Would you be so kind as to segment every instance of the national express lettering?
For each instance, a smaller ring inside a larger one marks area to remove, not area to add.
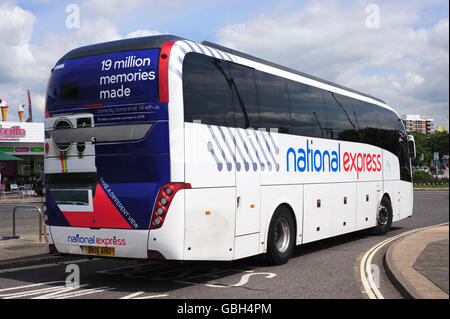
[[[94,245],[93,244],[102,245],[109,246],[107,245],[118,246],[127,245],[126,240],[127,239],[112,237],[114,238],[104,238],[93,236],[79,236],[78,234],[75,236],[69,236],[67,237],[67,241],[71,243],[88,244]]]
[[[338,143],[336,149],[313,149],[313,140],[307,140],[306,144],[306,148],[298,148],[296,152],[292,146],[287,150],[286,157],[286,163],[287,171],[291,172],[293,167],[294,172],[341,172],[343,168],[345,172],[356,172],[357,178],[358,180],[360,172],[380,172],[382,167],[380,154],[373,153],[349,152],[341,152],[341,143]]]

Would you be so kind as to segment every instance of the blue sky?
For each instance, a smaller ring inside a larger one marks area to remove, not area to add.
[[[45,88],[49,70],[64,53],[78,46],[134,36],[165,33],[177,35],[196,41],[206,40],[222,44],[370,94],[383,99],[400,113],[419,114],[426,117],[434,118],[437,125],[443,125],[448,129],[449,44],[448,39],[448,0],[347,1],[281,1],[267,0],[253,1],[217,0],[213,1],[199,0],[88,0],[73,1],[39,0],[0,0],[0,51],[5,52],[0,62],[0,98],[6,99],[14,110],[21,103],[26,103],[26,89],[31,89],[33,101],[33,115],[36,121],[43,121]],[[65,7],[74,3],[80,10],[80,28],[67,28],[65,21],[68,15]],[[366,23],[368,16],[367,7],[374,3],[379,11],[379,27],[370,29]],[[11,110],[8,120],[17,120],[17,113]]]

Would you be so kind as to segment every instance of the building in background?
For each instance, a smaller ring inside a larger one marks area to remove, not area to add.
[[[414,131],[419,132],[425,134],[430,134],[434,133],[434,119],[424,119],[419,115],[403,114],[402,117],[402,121],[405,127],[406,131]]]
[[[1,184],[6,185],[6,189],[9,190],[11,184],[23,185],[30,184],[34,184],[37,178],[44,173],[44,123],[22,122],[0,122],[0,154],[4,153],[18,157],[23,160],[0,160],[0,178]]]

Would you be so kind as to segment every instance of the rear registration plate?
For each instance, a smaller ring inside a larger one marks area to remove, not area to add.
[[[85,246],[85,254],[90,255],[97,255],[110,256],[114,256],[115,252],[114,247],[107,247],[89,246]]]

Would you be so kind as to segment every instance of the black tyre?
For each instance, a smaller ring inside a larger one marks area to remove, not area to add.
[[[377,226],[375,226],[373,230],[374,234],[379,235],[383,235],[387,233],[390,229],[392,224],[393,214],[392,207],[389,199],[385,196],[384,196],[381,201],[378,207],[377,216]]]
[[[275,212],[270,223],[268,236],[266,260],[271,264],[278,265],[286,263],[292,255],[295,247],[296,232],[294,219],[288,207],[280,206]]]

